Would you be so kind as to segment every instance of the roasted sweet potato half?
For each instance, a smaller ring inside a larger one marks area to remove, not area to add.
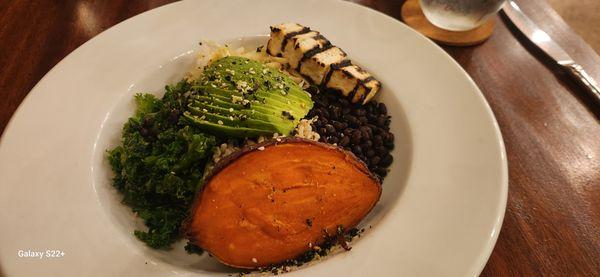
[[[253,146],[230,156],[219,163],[198,194],[185,227],[187,237],[195,244],[209,252],[224,264],[240,268],[255,268],[280,263],[286,260],[295,258],[310,249],[309,245],[318,245],[324,241],[326,234],[334,234],[340,225],[347,229],[354,227],[368,214],[380,197],[381,187],[378,179],[370,174],[366,166],[351,153],[330,145],[294,138],[273,141]]]

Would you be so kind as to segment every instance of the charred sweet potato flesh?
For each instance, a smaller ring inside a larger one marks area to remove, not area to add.
[[[187,235],[192,242],[206,250],[222,262],[233,267],[254,268],[278,263],[295,258],[310,249],[310,245],[317,245],[323,242],[326,234],[335,234],[337,227],[351,228],[357,225],[367,214],[379,199],[381,192],[379,181],[369,173],[365,165],[349,153],[329,145],[301,140],[289,139],[245,151],[220,164],[197,196],[187,228]]]

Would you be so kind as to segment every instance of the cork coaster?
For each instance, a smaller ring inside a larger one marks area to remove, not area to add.
[[[480,26],[472,30],[466,31],[449,31],[437,27],[428,21],[422,11],[418,0],[406,0],[401,10],[401,15],[404,22],[411,27],[422,34],[439,43],[452,46],[470,46],[480,44],[490,37],[493,32],[495,25],[494,19],[492,18]]]

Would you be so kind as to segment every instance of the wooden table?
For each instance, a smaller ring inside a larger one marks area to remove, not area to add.
[[[583,103],[585,99],[579,96],[578,87],[560,75],[551,64],[538,58],[522,39],[518,40],[503,19],[498,17],[497,27],[492,37],[481,46],[466,48],[445,48],[469,73],[483,91],[497,118],[505,141],[509,163],[510,181],[507,211],[498,242],[482,275],[487,276],[600,276],[600,121]],[[73,50],[100,32],[134,15],[170,2],[165,0],[61,1],[15,1],[0,1],[0,133],[4,130],[11,116],[32,87],[57,63]],[[600,57],[580,39],[543,0],[518,1],[524,10],[578,61],[583,65],[596,80],[600,80]],[[399,19],[402,1],[365,0],[355,1]],[[94,21],[81,19],[94,13]]]

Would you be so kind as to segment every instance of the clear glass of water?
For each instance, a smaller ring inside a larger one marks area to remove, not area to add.
[[[420,4],[424,14],[429,21],[434,25],[443,29],[454,31],[464,31],[473,29],[483,24],[491,16],[498,12],[504,0],[420,0]]]

